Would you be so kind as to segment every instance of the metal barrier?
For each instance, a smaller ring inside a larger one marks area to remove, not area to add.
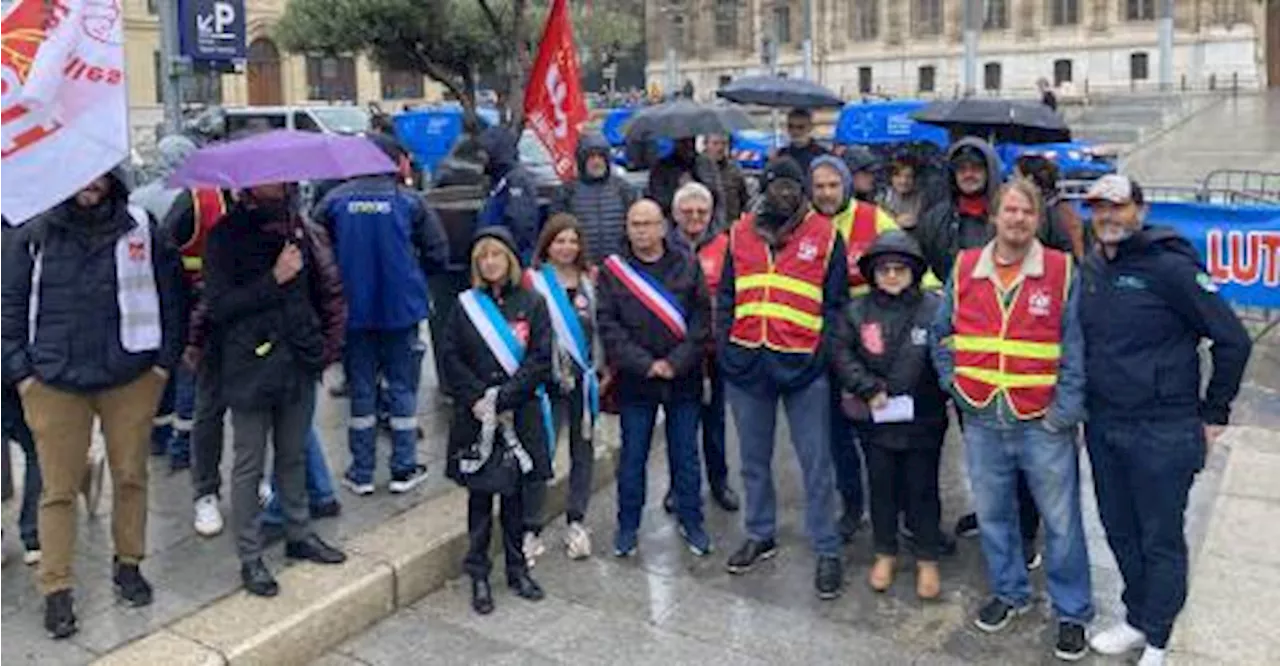
[[[1222,170],[1211,173],[1199,186],[1181,185],[1143,185],[1142,189],[1148,202],[1193,202],[1223,205],[1280,205],[1280,173],[1233,171]],[[1058,185],[1059,193],[1064,200],[1082,200],[1093,181],[1085,180],[1061,180]]]
[[[1231,190],[1253,196],[1265,201],[1280,203],[1280,172],[1270,172],[1255,170],[1227,169],[1221,169],[1210,172],[1201,183],[1205,188]]]

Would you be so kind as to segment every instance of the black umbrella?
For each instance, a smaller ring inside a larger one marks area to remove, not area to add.
[[[918,122],[947,128],[954,138],[958,136],[976,136],[993,141],[1029,144],[1071,141],[1070,131],[1063,117],[1055,111],[1040,103],[997,99],[969,98],[958,100],[933,102],[911,115]]]
[[[734,80],[720,89],[717,93],[719,97],[741,104],[750,104],[769,107],[814,108],[843,106],[843,102],[838,95],[827,88],[807,79],[794,79],[762,75],[744,77]]]
[[[682,99],[645,108],[631,118],[626,130],[628,138],[652,139],[661,138],[679,139],[708,134],[727,134],[737,130],[751,128],[753,124],[749,116],[740,108],[735,106],[702,104]]]

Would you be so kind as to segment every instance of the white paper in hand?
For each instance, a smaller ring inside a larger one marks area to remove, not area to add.
[[[872,410],[872,420],[876,423],[894,423],[911,422],[914,418],[914,400],[910,395],[891,396],[882,408]]]

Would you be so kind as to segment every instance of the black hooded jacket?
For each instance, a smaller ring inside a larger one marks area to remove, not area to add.
[[[1170,227],[1148,226],[1119,245],[1115,257],[1109,260],[1098,248],[1090,252],[1084,263],[1079,313],[1086,345],[1087,407],[1091,419],[1151,419],[1170,420],[1198,416],[1205,424],[1226,424],[1251,351],[1251,341],[1244,327],[1202,267],[1202,261],[1193,246]],[[1203,337],[1212,340],[1212,376],[1201,398],[1200,362],[1197,347]]]
[[[955,183],[955,175],[949,174],[950,195],[924,212],[918,222],[915,234],[927,263],[935,275],[944,280],[950,275],[952,266],[960,250],[984,246],[994,236],[994,229],[988,222],[987,216],[976,217],[963,214],[957,209],[957,201],[961,195]],[[995,208],[995,197],[1001,183],[1001,168],[999,158],[990,144],[978,138],[968,137],[959,140],[950,147],[947,158],[949,164],[959,151],[967,147],[977,148],[984,156],[988,177],[983,195],[987,202],[987,210],[992,213]]]
[[[83,210],[70,199],[17,228],[3,230],[3,293],[2,297],[3,379],[8,385],[32,376],[53,387],[74,392],[95,392],[126,384],[152,367],[172,368],[181,354],[181,320],[183,313],[180,261],[177,252],[148,214],[152,245],[151,260],[159,299],[162,341],[159,350],[135,353],[126,351],[120,339],[121,317],[117,293],[117,241],[138,224],[127,208],[128,189],[119,172],[110,173],[111,189],[106,200],[95,209]],[[29,316],[33,299],[38,303],[34,321]],[[42,257],[38,280],[35,274],[36,256]]]
[[[610,171],[602,178],[591,178],[586,171],[586,160],[592,154],[602,154],[608,163],[611,148],[604,138],[597,134],[586,134],[580,140],[577,149],[578,180],[564,185],[557,189],[550,206],[550,213],[568,213],[574,215],[581,226],[589,263],[595,264],[611,254],[619,253],[623,244],[626,215],[630,206],[636,199],[636,193],[628,183]]]
[[[859,428],[868,434],[871,444],[896,449],[936,446],[942,441],[937,434],[947,428],[946,395],[942,390],[930,357],[928,331],[941,303],[936,292],[922,290],[920,285],[926,265],[917,243],[904,231],[892,231],[881,235],[859,261],[860,270],[870,276],[879,257],[898,255],[907,260],[913,271],[913,285],[896,297],[875,287],[868,294],[856,298],[846,306],[837,323],[833,344],[832,367],[844,390],[866,401],[883,392],[888,396],[910,395],[914,402],[914,421],[907,423],[881,424],[858,422]]]

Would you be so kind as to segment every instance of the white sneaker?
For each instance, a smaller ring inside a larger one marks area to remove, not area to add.
[[[38,564],[41,560],[42,556],[42,552],[38,549],[24,551],[23,558],[23,563],[29,566]]]
[[[195,503],[194,529],[200,536],[209,537],[217,535],[223,530],[224,524],[219,508],[217,495],[209,494],[198,498]]]
[[[545,547],[540,537],[532,532],[526,532],[524,538],[522,551],[525,557],[528,568],[533,569],[536,563],[536,559],[545,553]]]
[[[1090,644],[1094,651],[1104,655],[1121,655],[1146,645],[1146,637],[1141,631],[1133,627],[1125,621],[1092,637]]]
[[[1166,650],[1147,645],[1144,650],[1141,657],[1137,663],[1137,666],[1163,666],[1165,660]]]
[[[579,522],[574,522],[569,524],[565,537],[565,543],[567,555],[571,559],[578,560],[590,557],[591,553],[591,543],[590,536],[586,528]]]

